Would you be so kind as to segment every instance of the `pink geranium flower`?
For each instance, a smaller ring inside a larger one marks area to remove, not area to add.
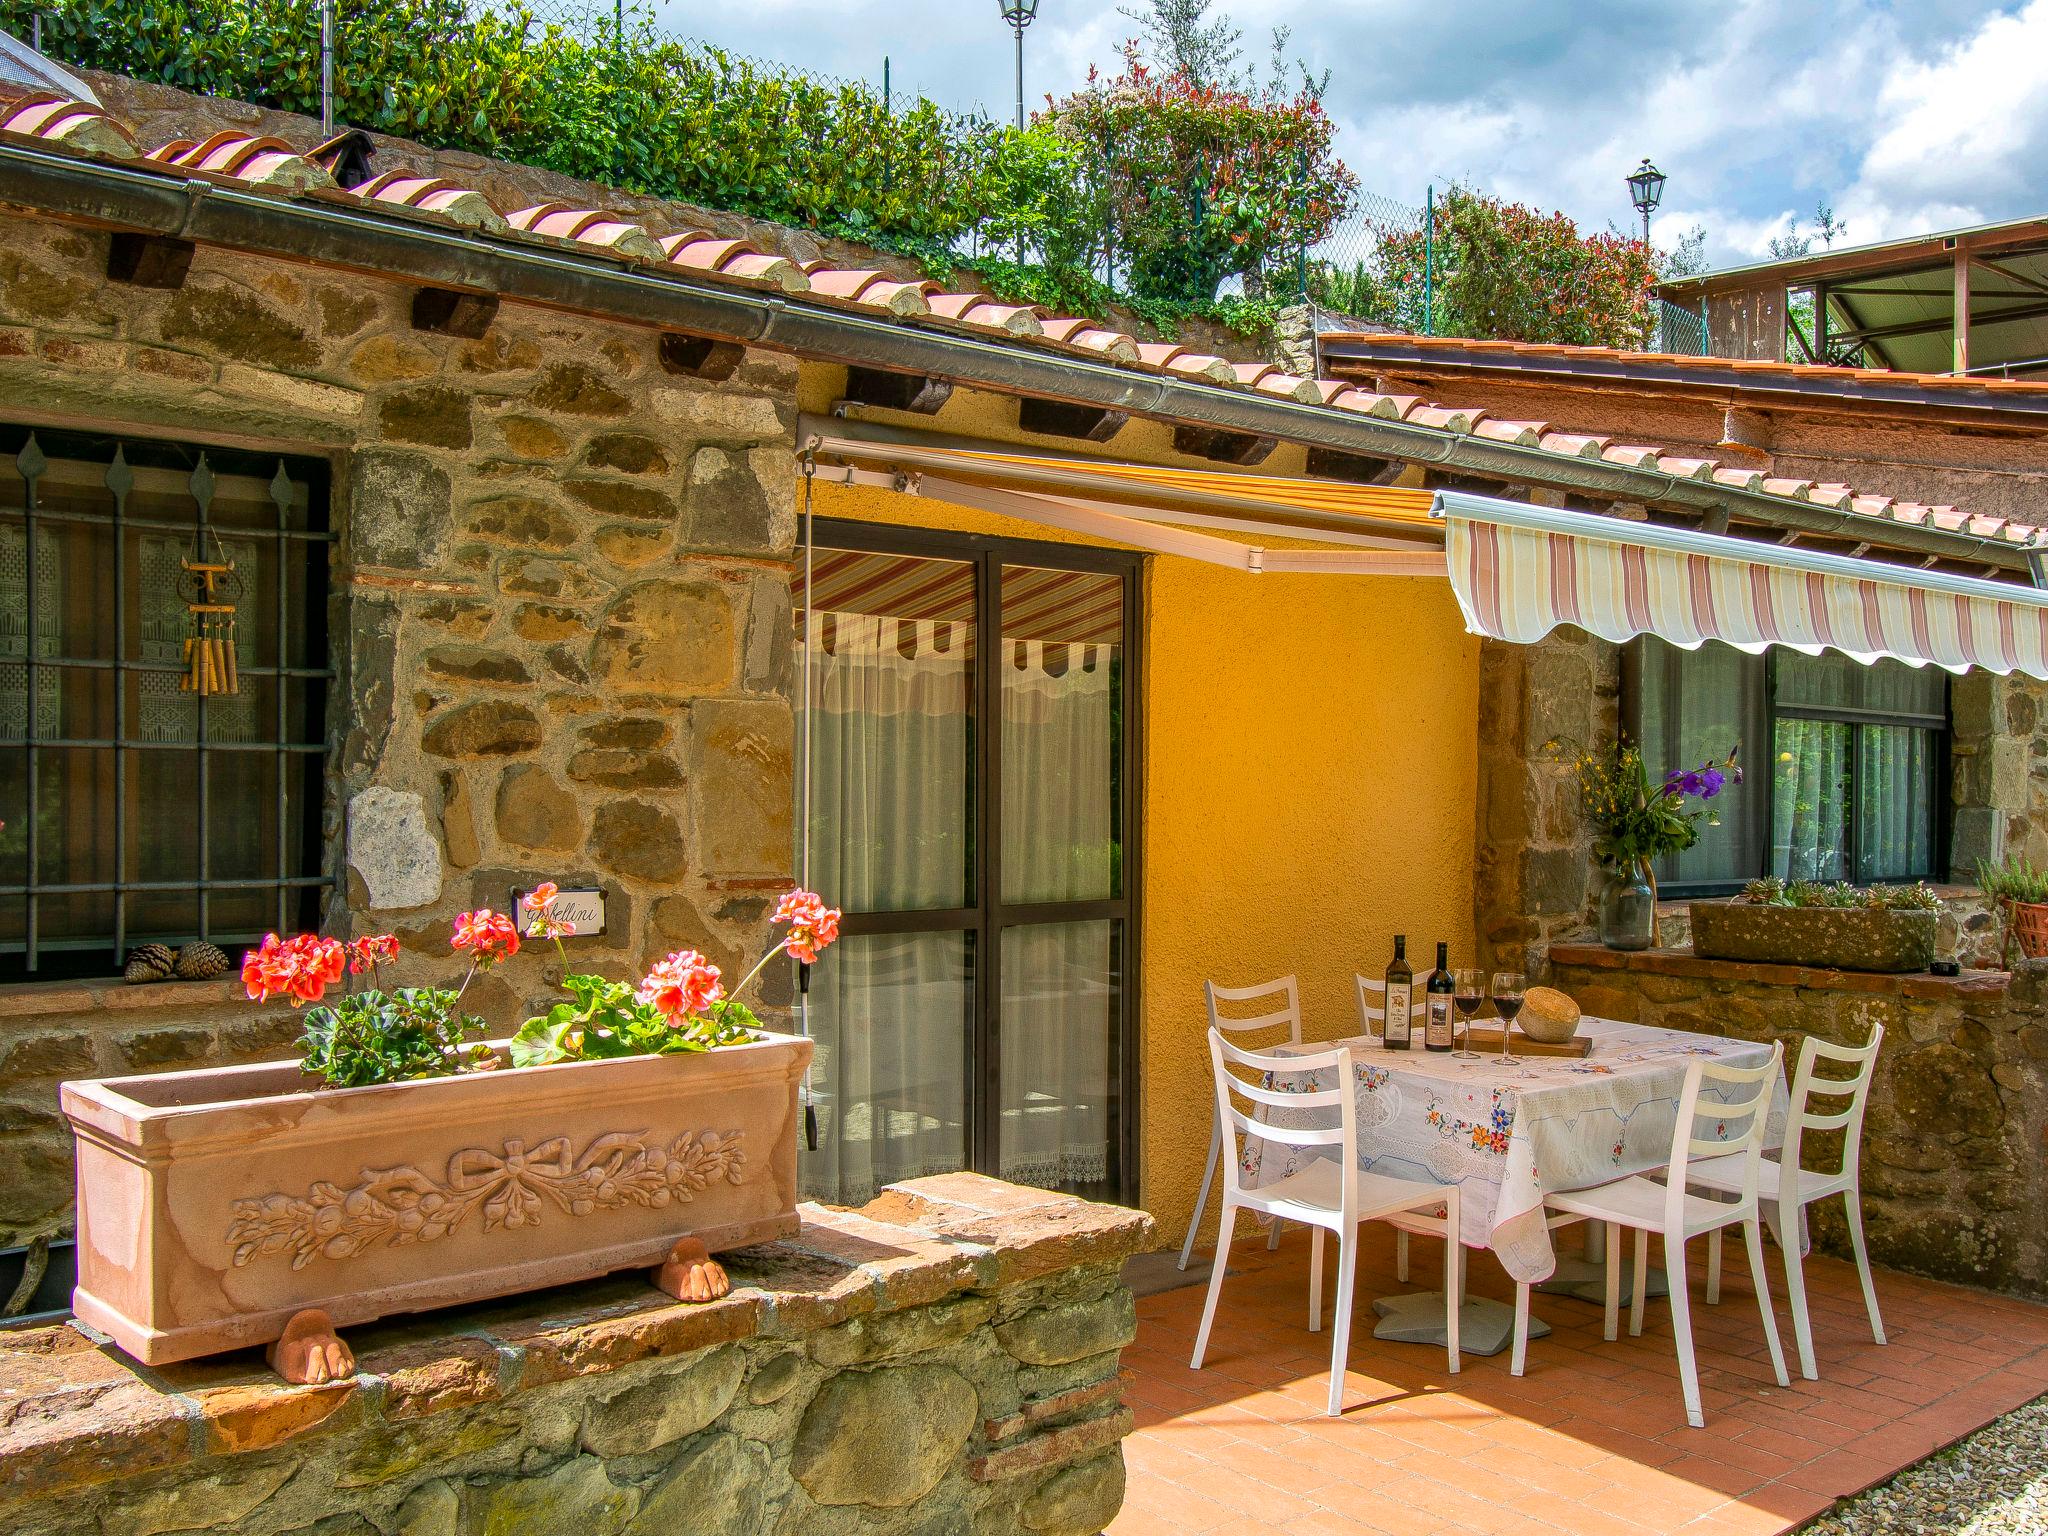
[[[651,967],[636,992],[638,1000],[653,1007],[674,1023],[680,1023],[705,1012],[724,996],[720,968],[694,950],[683,950],[671,954]]]
[[[818,952],[837,940],[842,913],[829,907],[814,893],[799,888],[789,892],[780,899],[772,916],[772,922],[791,926],[783,945],[793,957],[806,964],[816,963]]]
[[[484,966],[509,958],[520,948],[518,931],[511,918],[485,908],[458,914],[451,939],[452,948],[471,952],[474,965]]]

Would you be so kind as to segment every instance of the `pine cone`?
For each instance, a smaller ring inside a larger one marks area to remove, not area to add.
[[[130,952],[124,971],[124,978],[131,983],[145,983],[168,979],[174,973],[175,957],[171,949],[164,945],[151,943],[140,946]]]
[[[204,980],[218,976],[228,970],[230,962],[227,955],[215,945],[201,941],[184,946],[178,953],[175,965],[175,973],[178,978],[189,980]]]

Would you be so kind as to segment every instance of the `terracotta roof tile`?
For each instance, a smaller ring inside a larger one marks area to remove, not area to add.
[[[507,214],[507,223],[514,229],[552,240],[595,248],[633,259],[658,262],[667,260],[665,251],[643,227],[602,211],[575,207],[567,203],[547,202]]]
[[[1133,338],[1122,332],[1091,326],[1066,337],[1066,344],[1073,347],[1102,354],[1118,362],[1133,364],[1141,361],[1139,347]]]
[[[82,153],[120,160],[134,159],[140,150],[129,131],[98,106],[47,93],[33,93],[0,104],[0,132],[54,144]]]
[[[191,174],[289,193],[303,192],[317,188],[334,189],[335,183],[325,170],[293,150],[282,140],[228,130],[214,134],[202,141],[177,138],[146,155],[146,160]]]
[[[1476,422],[1471,431],[1474,436],[1524,446],[1539,447],[1548,423],[1489,418]]]
[[[1480,409],[1464,410],[1428,404],[1418,404],[1409,410],[1402,419],[1411,424],[1434,428],[1457,434],[1471,434],[1487,413]]]
[[[393,169],[380,174],[348,190],[351,194],[384,206],[434,214],[460,225],[497,232],[509,227],[504,217],[481,193],[438,177],[421,175]]]
[[[980,293],[939,292],[927,296],[931,314],[969,326],[1013,336],[1037,337],[1044,333],[1033,307],[999,303]]]
[[[1316,380],[1276,371],[1259,380],[1254,387],[1261,392],[1311,405],[1324,403]]]
[[[690,270],[779,288],[785,292],[804,292],[810,287],[809,280],[798,264],[780,256],[765,253],[744,240],[720,238],[701,231],[688,231],[661,237],[656,241],[671,263]]]
[[[878,269],[851,269],[835,268],[823,262],[806,263],[805,270],[813,293],[884,311],[898,317],[922,316],[930,312],[925,283],[901,281]]]
[[[432,174],[387,171],[342,194],[324,169],[279,140],[227,130],[199,142],[178,139],[141,162],[174,175],[195,175],[293,194],[348,196],[400,217],[426,215],[515,238],[543,239],[595,254],[660,263],[702,278],[770,287],[825,303],[852,305],[902,321],[953,324],[1124,364],[1452,434],[1469,434],[1558,456],[1643,468],[1751,493],[1837,506],[1875,522],[1935,526],[2012,544],[2043,537],[2033,525],[1854,493],[1849,487],[1765,475],[1760,471],[1551,427],[1546,423],[1491,418],[1485,410],[1366,390],[1344,380],[1298,377],[1266,363],[1233,363],[1171,343],[1148,343],[1081,317],[1055,316],[979,293],[947,291],[938,283],[901,280],[879,269],[838,267],[822,261],[800,264],[742,241],[692,229],[657,239],[639,224],[596,210],[551,202],[504,215],[480,191]],[[135,146],[126,129],[97,107],[39,94],[0,103],[0,133],[110,159],[132,158]],[[1727,368],[1762,374],[1814,372],[1841,378],[1843,370],[1766,362],[1744,363],[1598,348],[1564,348],[1446,338],[1367,337],[1422,352],[1460,349],[1490,357],[1562,355]],[[2001,381],[1877,373],[1859,375],[1985,389]]]

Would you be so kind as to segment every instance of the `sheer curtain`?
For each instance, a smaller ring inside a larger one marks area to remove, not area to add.
[[[1115,930],[1107,920],[1008,927],[1003,936],[999,1171],[1004,1178],[1041,1187],[1099,1183],[1109,1176],[1110,1105],[1114,1090]],[[1006,639],[1002,656],[1003,871],[1006,903],[1101,899],[1113,894],[1115,701],[1120,672],[1118,647]]]
[[[1851,727],[1834,721],[1782,718],[1776,723],[1773,822],[1777,843],[1772,871],[1784,879],[1832,881],[1848,878],[1845,862]]]
[[[968,904],[972,625],[817,611],[806,615],[812,652],[812,871],[814,885],[835,905],[860,912],[949,908]],[[821,1145],[801,1160],[805,1195],[837,1203],[862,1203],[888,1182],[959,1169],[967,1162],[965,1096],[971,959],[964,933],[847,937],[825,952],[811,979],[811,1025],[817,1048],[812,1081]]]

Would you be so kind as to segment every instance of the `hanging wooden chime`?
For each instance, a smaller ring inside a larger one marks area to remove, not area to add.
[[[201,558],[181,560],[182,569],[190,580],[191,599],[187,604],[192,629],[184,644],[185,672],[180,684],[181,690],[206,696],[238,694],[239,688],[237,665],[236,608],[232,591],[224,593],[220,587],[233,582],[235,567],[215,538],[216,559],[206,560],[203,541],[195,551]]]

